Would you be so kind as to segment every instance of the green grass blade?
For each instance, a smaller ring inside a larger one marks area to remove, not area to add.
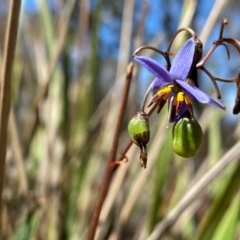
[[[153,195],[152,204],[150,209],[149,222],[149,232],[151,232],[161,216],[161,206],[163,202],[164,198],[163,189],[165,185],[168,178],[167,178],[169,174],[169,162],[172,156],[172,152],[168,150],[171,146],[171,131],[169,131],[168,135],[167,135],[163,146],[160,150],[159,158],[157,162],[156,161],[156,166],[154,170],[154,179],[153,190],[152,197]]]
[[[219,224],[226,211],[227,211],[234,197],[239,189],[240,185],[240,164],[238,164],[235,170],[229,180],[223,188],[221,192],[216,196],[210,208],[201,222],[196,236],[194,240],[211,239]]]
[[[235,239],[234,237],[236,234],[236,230],[240,217],[240,191],[236,196],[232,204],[225,214],[218,226],[218,227],[215,232],[213,237],[212,240],[218,240]]]

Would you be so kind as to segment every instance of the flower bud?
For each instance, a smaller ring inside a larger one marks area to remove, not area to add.
[[[172,131],[173,140],[172,141],[173,151],[174,149],[175,153],[182,157],[188,158],[197,155],[200,149],[202,143],[202,139],[203,133],[201,127],[197,121],[196,119],[192,118],[183,117],[178,120],[174,125]]]

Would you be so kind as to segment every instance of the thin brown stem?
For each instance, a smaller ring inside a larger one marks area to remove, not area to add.
[[[204,57],[205,58],[201,58],[203,59],[199,62],[197,62],[199,63],[195,66],[200,69],[200,68],[204,66],[205,63],[217,47],[218,46],[214,43],[210,49]]]
[[[214,81],[218,81],[222,82],[229,83],[239,82],[240,80],[240,71],[235,77],[231,78],[222,78],[213,76],[205,67],[199,68],[202,70]]]
[[[202,70],[208,75],[212,82],[215,88],[215,89],[217,96],[218,99],[221,99],[221,95],[218,85],[217,86],[216,80],[208,70],[203,66],[200,68]]]
[[[221,45],[224,45],[226,47],[225,43],[227,43],[233,45],[238,51],[240,54],[240,42],[238,40],[231,38],[221,38],[223,39],[219,39],[215,41],[214,41],[212,46],[205,56],[204,57],[196,66],[197,68],[201,68],[212,54],[217,47]],[[229,53],[227,49],[228,58],[229,57]]]
[[[163,56],[165,56],[165,53],[162,51],[154,47],[150,46],[142,46],[138,48],[134,51],[133,56],[140,54],[138,53],[145,49],[149,49],[154,51],[157,52]]]
[[[142,46],[138,48],[134,51],[134,52],[132,56],[134,57],[134,56],[139,54],[139,52],[145,49],[149,49],[159,53],[160,54],[165,58],[167,65],[167,70],[169,70],[171,66],[171,64],[169,56],[175,56],[175,54],[169,51],[165,52],[162,51],[154,47],[150,46]]]
[[[167,52],[170,52],[171,47],[173,43],[173,42],[177,36],[180,32],[185,31],[189,32],[192,36],[192,37],[197,38],[197,36],[195,32],[190,28],[181,28],[179,29],[178,29],[172,38],[167,49]]]
[[[0,107],[0,166],[0,194],[2,197],[3,185],[4,187],[5,165],[6,154],[7,142],[7,132],[9,116],[10,108],[11,85],[11,81],[12,65],[13,64],[17,35],[19,16],[21,4],[21,0],[10,0],[10,9],[8,19],[6,35],[5,44],[5,48],[3,60],[3,65],[1,74]],[[2,215],[2,202],[0,199],[0,218]],[[0,220],[0,239],[2,239],[1,235],[2,233],[2,223]]]
[[[222,78],[213,76],[204,66],[202,66],[198,69],[200,69],[206,73],[209,77],[214,85],[217,95],[217,98],[220,99],[221,99],[221,96],[220,91],[216,82],[217,81],[228,83],[231,83],[236,82],[236,83],[240,82],[240,73],[239,71],[235,78]]]
[[[224,46],[226,50],[227,54],[228,61],[230,58],[230,53],[228,47],[225,43],[222,43],[222,46]]]
[[[152,87],[152,83],[151,83],[145,94],[140,107],[140,111],[143,111],[144,113],[144,110],[146,103],[148,97],[151,91]]]
[[[228,22],[227,18],[223,18],[220,30],[219,39],[222,39],[223,37],[224,26],[228,24]]]
[[[87,238],[89,240],[93,240],[94,238],[98,222],[101,210],[107,194],[114,172],[117,165],[115,165],[115,167],[111,167],[111,166],[114,162],[116,158],[117,149],[121,127],[123,120],[124,114],[126,107],[129,91],[132,73],[133,67],[133,63],[128,64],[126,79],[121,102],[117,123],[115,130],[113,141],[111,149],[109,156],[105,174],[100,190],[98,197],[97,203],[91,220]]]

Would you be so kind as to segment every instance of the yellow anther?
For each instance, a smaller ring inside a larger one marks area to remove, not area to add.
[[[189,112],[191,116],[191,118],[194,118],[193,109],[192,105],[192,101],[188,95],[185,95],[185,103],[187,104]]]
[[[177,102],[183,102],[185,98],[185,96],[183,92],[179,92],[177,95]]]
[[[169,86],[166,86],[160,89],[156,94],[156,95],[160,95],[164,94],[162,98],[163,100],[167,100],[169,98],[171,91],[171,85],[167,85]]]

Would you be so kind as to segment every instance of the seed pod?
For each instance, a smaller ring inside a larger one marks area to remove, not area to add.
[[[197,121],[196,119],[184,117],[182,118],[181,118],[174,124],[172,132],[173,139],[172,142],[173,149],[175,153],[182,157],[188,158],[197,155],[200,149],[202,142],[202,137],[203,135],[201,127]]]
[[[131,138],[134,143],[139,147],[141,151],[140,156],[140,162],[142,167],[146,168],[147,158],[147,150],[146,146],[149,141],[150,137],[150,133],[149,126],[148,116],[145,112],[141,111],[140,111],[131,119],[128,125],[128,131]]]

